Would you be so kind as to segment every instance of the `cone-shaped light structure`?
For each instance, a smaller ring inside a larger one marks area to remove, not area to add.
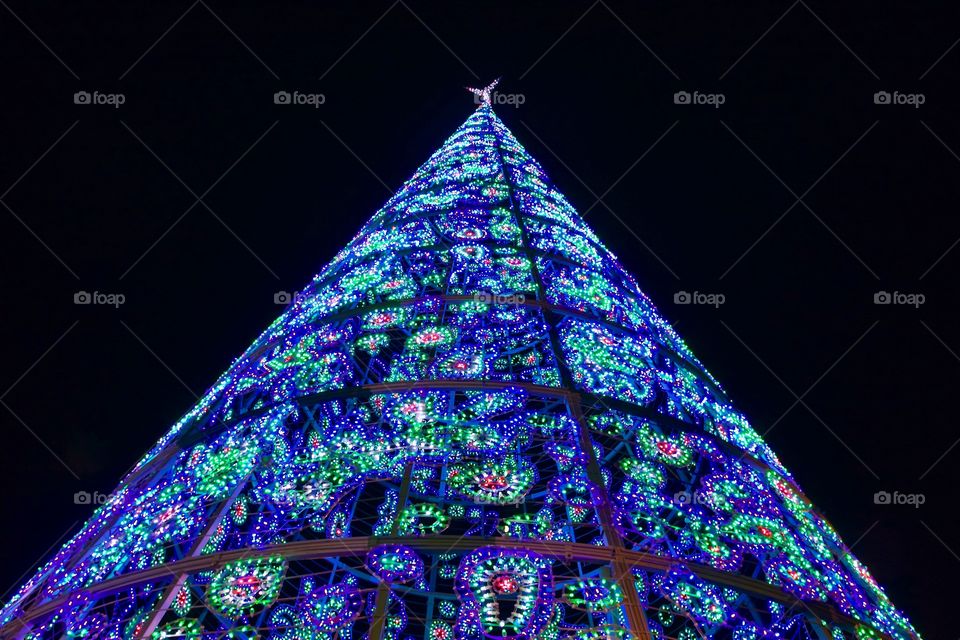
[[[0,634],[30,640],[169,638],[313,640],[322,638],[479,639],[735,638],[851,639],[919,637],[709,374],[484,100],[468,119],[338,254],[182,420],[155,445],[73,539],[30,579],[4,609]]]

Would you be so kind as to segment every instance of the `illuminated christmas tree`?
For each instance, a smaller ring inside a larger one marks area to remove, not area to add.
[[[174,427],[148,452],[74,538],[29,580],[3,609],[0,634],[30,640],[167,638],[253,640],[518,638],[523,639],[915,639],[917,634],[723,391],[492,110],[489,87],[477,91],[480,106]]]

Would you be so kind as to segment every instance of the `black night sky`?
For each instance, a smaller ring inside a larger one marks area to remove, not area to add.
[[[0,590],[12,588],[91,512],[74,493],[106,492],[280,311],[273,294],[300,289],[469,114],[474,105],[463,87],[502,77],[501,91],[523,105],[502,104],[496,111],[629,270],[767,440],[799,482],[925,637],[952,637],[960,545],[955,488],[960,337],[956,283],[960,259],[960,129],[956,117],[960,8],[947,3],[695,2],[355,3],[45,3],[6,0],[0,9],[4,91],[0,164],[0,244],[5,350],[0,378],[5,559],[0,570]],[[123,306],[74,305],[77,291],[123,294]],[[673,304],[679,291],[723,294],[722,307]],[[273,104],[276,91],[324,94],[322,106]],[[923,295],[922,306],[873,304],[879,291]],[[73,103],[79,91],[124,95],[122,106]],[[880,491],[923,495],[921,506],[874,503]],[[723,105],[674,103],[680,92],[722,96]],[[875,104],[875,93],[886,91],[896,100],[924,104]]]

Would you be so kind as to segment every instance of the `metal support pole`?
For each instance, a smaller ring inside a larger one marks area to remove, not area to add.
[[[386,623],[390,586],[386,583],[381,581],[377,588],[374,614],[370,625],[369,636],[370,640],[381,640]],[[413,469],[413,463],[408,461],[405,466],[397,503],[397,509],[390,533],[391,537],[397,536],[400,520],[400,515],[405,506],[408,499]]]
[[[579,446],[587,457],[587,477],[599,489],[600,503],[596,505],[599,518],[604,535],[613,554],[611,568],[614,581],[620,586],[624,596],[624,608],[631,631],[639,640],[650,640],[651,636],[630,565],[623,556],[624,547],[622,538],[616,528],[607,490],[605,489],[603,475],[589,436],[589,429],[577,395],[571,395],[568,399],[569,408],[578,426]]]
[[[245,487],[250,477],[249,474],[237,485],[229,497],[220,504],[210,521],[207,527],[196,541],[186,557],[191,558],[199,556],[205,546],[213,536],[227,512]],[[188,577],[188,572],[180,572],[166,589],[160,602],[148,619],[138,640],[146,640],[150,638],[164,615],[168,610],[177,594],[184,585]]]

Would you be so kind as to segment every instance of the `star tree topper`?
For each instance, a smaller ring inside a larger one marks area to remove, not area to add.
[[[487,86],[481,89],[470,87],[466,87],[466,89],[475,95],[478,104],[484,104],[491,107],[491,95],[501,78],[497,78]]]

